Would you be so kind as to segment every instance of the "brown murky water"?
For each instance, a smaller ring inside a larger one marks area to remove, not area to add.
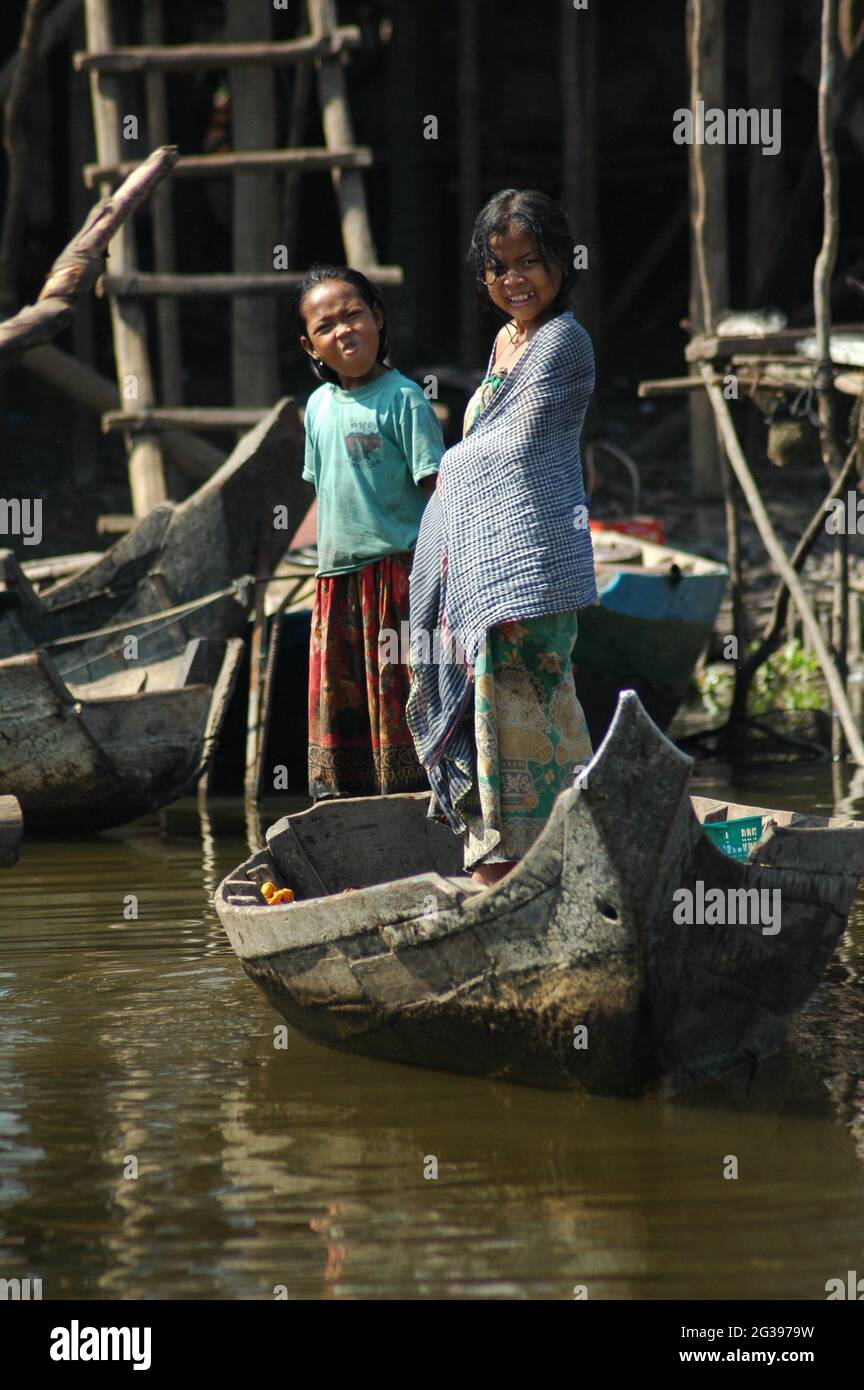
[[[579,1284],[594,1298],[825,1298],[825,1281],[861,1267],[864,1234],[864,897],[859,902],[825,997],[839,1000],[839,1025],[814,1014],[820,1069],[769,1065],[750,1088],[668,1100],[588,1100],[381,1064],[324,1050],[291,1035],[287,1051],[273,1049],[277,1017],[239,969],[210,903],[217,881],[247,853],[241,805],[223,800],[203,823],[193,803],[182,803],[150,821],[86,841],[28,842],[18,868],[0,877],[0,1278],[41,1277],[44,1298],[288,1298],[501,1297],[570,1299]],[[822,764],[729,782],[718,772],[698,778],[696,789],[802,809],[833,810],[831,771]],[[738,1180],[722,1177],[728,1155],[738,1157]],[[438,1159],[438,1179],[423,1177],[431,1155]]]

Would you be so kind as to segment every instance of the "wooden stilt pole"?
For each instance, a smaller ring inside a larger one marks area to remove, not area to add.
[[[695,141],[688,146],[691,228],[690,333],[711,332],[717,315],[728,307],[728,280],[726,214],[726,154],[724,145],[707,146]],[[690,108],[695,114],[697,101],[704,101],[705,108],[724,107],[725,32],[725,0],[687,0],[687,45],[690,76]],[[720,462],[710,408],[700,392],[689,398],[692,491],[696,498],[714,498],[721,492]],[[689,373],[697,374],[693,364]]]
[[[823,0],[820,31],[820,76],[818,98],[818,135],[823,184],[823,238],[814,268],[814,316],[817,356],[815,377],[823,461],[830,476],[835,479],[840,465],[830,341],[830,291],[836,260],[838,232],[838,169],[833,143],[833,117],[832,108],[834,59],[837,40],[837,0]],[[832,643],[840,676],[845,682],[848,638],[848,597],[849,567],[848,536],[844,529],[836,535],[833,563]],[[844,751],[841,726],[834,724],[832,750],[835,757],[843,757]]]
[[[363,177],[360,169],[333,169],[332,178],[339,205],[344,249],[347,263],[361,270],[378,263],[370,228]],[[325,141],[328,149],[342,149],[355,146],[354,131],[347,100],[344,72],[338,60],[321,60],[318,73],[318,85]],[[318,39],[331,35],[336,31],[336,0],[307,0],[311,34]]]
[[[595,254],[597,238],[596,111],[596,53],[598,12],[596,7],[577,11],[570,0],[560,0],[560,80],[562,103],[562,201],[567,211],[576,244],[587,246],[588,266],[579,276],[573,299],[575,313],[594,339],[595,355],[599,354],[601,328],[606,321],[599,316],[600,273]]]
[[[138,409],[156,404],[147,343],[147,326],[143,309],[133,302],[111,299],[111,311],[117,374],[122,402]],[[90,75],[91,94],[97,155],[100,164],[117,164],[122,158],[122,129],[124,114],[120,79],[94,71]],[[136,517],[145,515],[158,503],[168,499],[160,443],[156,436],[138,436],[128,447],[128,468],[133,510]],[[88,49],[103,51],[112,47],[112,31],[109,0],[84,0]],[[136,269],[137,260],[133,229],[127,225],[121,228],[112,246],[112,271],[129,273]],[[110,185],[104,184],[101,190],[103,197],[111,192]]]
[[[158,330],[160,382],[162,403],[167,407],[183,405],[181,337],[178,302],[168,297],[158,300],[156,311]],[[174,200],[172,183],[168,180],[153,192],[152,207],[154,260],[156,272],[171,273],[177,270],[173,224]],[[148,138],[152,149],[168,142],[168,122],[166,80],[164,73],[148,69],[145,78]],[[162,0],[145,0],[143,19],[144,38],[147,44],[161,45],[163,35]]]
[[[819,624],[801,583],[776,535],[741,447],[723,393],[711,380],[711,369],[703,364],[700,369],[705,379],[705,386],[727,457],[741,487],[762,540],[778,574],[782,577],[799,612],[825,677],[834,708],[840,720],[854,761],[864,768],[864,743],[853,717],[842,681],[821,632]]]
[[[275,299],[237,296],[231,303],[233,400],[236,406],[270,406],[279,397],[277,307]],[[232,243],[232,270],[237,274],[274,270],[274,248],[277,243],[277,179],[272,175],[243,173],[233,178]],[[234,151],[272,149],[275,144],[275,90],[273,69],[265,67],[257,70],[235,70],[230,74],[232,147]],[[226,34],[229,39],[270,41],[272,35],[272,5],[250,5],[247,0],[228,0]]]

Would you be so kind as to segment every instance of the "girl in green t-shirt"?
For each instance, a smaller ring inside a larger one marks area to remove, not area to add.
[[[322,386],[311,395],[305,412],[306,452],[303,477],[314,483],[318,497],[317,522],[318,570],[312,620],[309,675],[309,790],[314,798],[367,795],[425,789],[428,785],[404,717],[411,676],[408,665],[408,585],[413,552],[427,495],[433,490],[444,444],[437,418],[421,388],[386,363],[389,344],[386,313],[379,293],[363,274],[347,267],[311,268],[301,285],[295,307],[300,341]]]

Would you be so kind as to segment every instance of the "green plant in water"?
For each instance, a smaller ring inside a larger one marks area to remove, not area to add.
[[[776,709],[795,711],[830,708],[829,702],[817,656],[805,650],[797,639],[787,642],[777,649],[755,674],[748,696],[748,714],[757,715]],[[730,662],[711,664],[696,674],[694,693],[704,709],[713,716],[727,713],[731,706],[734,687],[734,668]],[[758,648],[758,641],[753,641],[748,648],[748,655]]]

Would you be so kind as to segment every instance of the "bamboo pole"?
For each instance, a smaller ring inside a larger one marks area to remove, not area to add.
[[[798,577],[776,535],[740,445],[726,402],[720,389],[710,381],[710,369],[703,366],[701,370],[705,379],[705,386],[727,457],[741,487],[764,545],[779,575],[783,578],[798,609],[824,675],[831,697],[855,762],[864,768],[864,742],[854,720],[842,681],[821,632],[819,624]]]
[[[728,283],[726,209],[726,154],[724,145],[707,146],[695,140],[688,147],[691,229],[690,332],[712,333],[716,316],[728,306]],[[687,0],[687,45],[690,80],[690,109],[695,113],[698,101],[703,101],[706,108],[724,106],[725,31],[725,0]],[[720,463],[715,431],[707,401],[697,395],[689,399],[692,492],[698,499],[718,496],[721,485]]]
[[[822,0],[820,35],[820,74],[818,98],[818,137],[823,180],[823,235],[813,274],[814,321],[817,351],[815,382],[818,403],[823,460],[830,477],[835,477],[839,467],[839,450],[837,443],[830,337],[831,330],[830,289],[836,261],[838,233],[838,172],[836,155],[833,144],[832,121],[834,50],[836,43],[836,0]]]
[[[113,195],[94,207],[84,226],[54,262],[36,304],[26,307],[13,317],[0,323],[0,370],[8,367],[13,360],[29,349],[50,340],[71,322],[77,300],[91,289],[102,269],[106,247],[119,235],[126,220],[149,194],[159,181],[169,173],[177,156],[176,148],[166,147],[154,152]]]
[[[256,587],[250,648],[246,751],[244,778],[244,795],[248,801],[256,802],[259,792],[262,748],[261,696],[266,658],[266,635],[265,586],[262,581]],[[268,542],[272,540],[272,526],[268,535],[264,530],[260,536],[257,571],[257,579],[265,579],[270,569],[270,548]]]
[[[362,270],[377,264],[377,257],[370,226],[362,173],[351,169],[333,169],[332,178],[339,206],[345,257],[349,264]],[[344,73],[340,62],[331,58],[321,61],[318,71],[318,85],[325,141],[327,149],[344,149],[355,146],[353,124],[348,106]],[[328,39],[337,31],[335,0],[307,0],[312,36],[318,39]]]
[[[313,172],[329,172],[336,168],[357,169],[369,167],[373,164],[372,150],[364,145],[346,149],[311,147],[274,150],[251,150],[223,153],[183,156],[178,162],[174,178],[226,178],[244,173]],[[134,167],[134,161],[122,161],[117,164],[87,164],[83,169],[84,183],[91,187],[106,181],[118,182]]]
[[[125,429],[135,432],[162,431],[177,428],[231,430],[251,428],[269,413],[268,406],[254,407],[193,407],[155,408],[146,411],[132,412],[109,410],[103,414],[102,429],[104,433]]]
[[[823,461],[830,477],[835,478],[840,464],[830,339],[831,324],[830,291],[836,261],[838,234],[838,168],[833,142],[833,99],[834,57],[837,38],[837,0],[823,0],[820,29],[820,74],[818,94],[818,137],[823,186],[823,236],[813,273],[814,315],[817,350],[817,362],[814,376],[820,425],[820,438]],[[832,641],[840,675],[845,681],[847,661],[848,631],[849,541],[844,527],[836,536],[833,559]],[[835,725],[832,740],[832,751],[836,757],[843,757],[842,729]]]
[[[287,154],[294,155],[301,152],[305,131],[312,84],[312,69],[310,64],[304,64],[294,68],[291,88]],[[286,247],[286,258],[289,265],[295,263],[300,211],[301,166],[299,162],[295,167],[290,167],[283,181],[282,216],[282,240]],[[368,151],[368,163],[371,163],[371,151]]]
[[[328,35],[281,42],[236,42],[175,45],[105,46],[100,50],[91,49],[74,55],[74,66],[81,71],[99,71],[116,75],[154,69],[164,72],[217,71],[229,68],[274,67],[339,56],[341,52],[362,47],[362,33],[358,26],[334,26]],[[247,12],[251,10],[248,0],[244,0]]]
[[[176,301],[166,297],[156,305],[159,346],[160,387],[163,404],[169,407],[182,405],[184,397],[182,381],[182,361],[179,307]],[[166,181],[154,191],[152,206],[153,241],[155,268],[157,272],[171,273],[176,270],[176,261],[173,222],[174,216],[173,181]],[[151,148],[162,146],[168,142],[168,121],[166,79],[162,72],[148,69],[145,79],[148,137]],[[160,44],[163,36],[162,0],[145,0],[143,19],[144,38],[148,44]]]
[[[185,297],[199,297],[233,295],[267,295],[291,292],[303,279],[303,271],[282,271],[255,273],[218,273],[162,275],[148,272],[109,273],[102,278],[103,293],[124,298],[137,298],[175,295]],[[400,267],[367,267],[370,280],[377,285],[400,285],[404,279]]]
[[[139,409],[156,403],[147,343],[147,323],[144,311],[139,305],[112,300],[111,311],[117,375],[122,401],[133,400]],[[98,162],[103,163],[120,163],[123,113],[121,84],[119,78],[102,75],[94,68],[90,74],[91,96]],[[156,437],[143,437],[129,444],[128,468],[133,510],[136,516],[146,515],[155,505],[168,498],[160,444]],[[85,0],[86,36],[89,51],[112,49],[112,29],[110,17],[110,0]],[[113,269],[128,274],[136,268],[135,240],[131,226],[120,229],[112,253]],[[111,191],[103,185],[102,193]]]

